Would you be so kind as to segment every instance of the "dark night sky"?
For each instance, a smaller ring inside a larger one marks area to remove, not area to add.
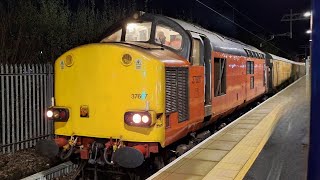
[[[310,10],[311,4],[310,0],[274,0],[262,1],[267,3],[261,3],[261,0],[248,0],[245,4],[238,0],[228,0],[231,2],[240,10],[246,14],[259,24],[264,27],[269,31],[276,34],[287,32],[289,31],[289,22],[280,22],[280,20],[284,14],[290,13],[290,9],[292,9],[294,13],[301,13]],[[289,49],[290,49],[302,52],[305,51],[298,46],[309,44],[309,36],[304,32],[310,27],[310,23],[307,19],[303,21],[295,21],[293,24],[293,40],[285,37],[279,37],[278,40],[282,40],[281,46],[293,44]],[[284,49],[286,47],[281,47]],[[254,7],[256,8],[249,8]],[[250,6],[247,5],[250,4]]]
[[[293,13],[302,13],[311,8],[311,0],[239,0],[225,0],[241,12],[249,17],[264,28],[263,29],[251,22],[246,18],[235,12],[234,17],[232,8],[225,3],[224,0],[199,0],[231,19],[235,18],[235,22],[256,34],[267,35],[268,33],[281,34],[289,31],[289,23],[280,21],[283,15],[290,13],[290,9],[293,9]],[[185,14],[192,17],[196,23],[210,30],[239,39],[239,34],[244,32],[242,29],[231,23],[229,23],[224,19],[198,3],[194,0],[148,0],[149,9],[161,9],[162,14],[175,17],[178,14]],[[294,52],[299,54],[303,54],[305,50],[299,46],[304,45],[308,45],[309,41],[309,36],[305,32],[309,27],[309,23],[308,19],[303,21],[295,21],[293,24],[293,39],[289,39],[288,37],[277,37],[273,40],[279,48],[287,52]],[[247,34],[247,36],[254,36]]]

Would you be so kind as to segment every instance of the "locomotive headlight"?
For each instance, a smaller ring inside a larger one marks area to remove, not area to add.
[[[148,127],[152,126],[155,123],[152,120],[153,115],[152,117],[151,113],[153,113],[152,111],[148,112],[150,111],[133,111],[129,112],[126,112],[124,115],[124,120],[125,124],[129,125],[130,126]]]
[[[144,123],[148,123],[149,121],[149,117],[145,115],[143,116],[142,117],[142,122]]]
[[[49,119],[52,120],[56,121],[65,122],[69,119],[69,109],[64,107],[52,107],[48,110],[47,110],[46,114]]]
[[[133,122],[137,124],[141,122],[141,115],[139,114],[134,114],[132,117]]]
[[[53,111],[52,110],[48,110],[46,114],[48,118],[52,118],[53,116]]]

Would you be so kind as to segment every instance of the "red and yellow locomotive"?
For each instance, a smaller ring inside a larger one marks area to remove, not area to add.
[[[66,158],[73,154],[92,163],[107,164],[111,165],[115,164],[128,168],[134,168],[140,166],[151,153],[157,154],[163,148],[233,112],[266,93],[273,83],[273,74],[278,72],[271,69],[272,58],[267,58],[265,53],[251,46],[182,21],[162,16],[144,13],[139,13],[113,26],[108,32],[110,32],[100,43],[85,45],[70,50],[57,59],[55,63],[55,94],[53,106],[49,108],[47,113],[48,117],[54,121],[56,138],[54,143],[39,143],[39,149],[57,148],[51,154],[57,155],[59,147],[61,157]],[[291,78],[291,74],[285,78]]]

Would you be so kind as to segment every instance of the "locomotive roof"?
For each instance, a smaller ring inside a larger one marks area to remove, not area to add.
[[[165,22],[171,26],[178,26],[183,29],[187,31],[193,32],[204,35],[210,40],[212,49],[215,51],[225,53],[241,56],[252,57],[263,59],[265,59],[266,53],[250,45],[244,43],[238,40],[207,30],[196,25],[180,20],[165,16],[147,13],[140,11],[135,13],[131,18],[124,19],[124,23],[131,19],[136,19],[138,18],[142,20],[153,21],[160,21]],[[108,29],[108,32],[114,32],[114,28],[118,28],[120,24],[116,24],[116,25]],[[136,18],[135,15],[139,15]],[[182,54],[184,53],[186,52],[182,52]],[[122,22],[119,23],[122,24]]]
[[[265,53],[254,47],[250,45],[244,43],[238,40],[224,36],[215,32],[210,31],[190,23],[180,20],[168,17],[166,17],[174,21],[184,28],[186,30],[195,32],[206,35],[209,39],[210,39],[212,48],[217,51],[222,52],[238,55],[244,56],[248,56],[245,50],[245,49],[259,53],[265,54]]]

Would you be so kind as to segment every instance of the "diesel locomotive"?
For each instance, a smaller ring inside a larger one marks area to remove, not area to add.
[[[299,63],[268,53],[263,52],[254,47],[236,40],[183,21],[159,15],[138,12],[132,16],[112,26],[100,42],[74,48],[65,53],[55,61],[55,88],[52,106],[48,108],[47,114],[48,120],[54,121],[55,137],[53,141],[40,142],[37,146],[42,153],[54,156],[59,156],[63,159],[75,156],[92,164],[96,164],[129,168],[139,167],[148,158],[152,155],[156,155],[168,146],[206,126],[211,124],[269,92],[277,90],[283,83],[294,80],[304,75],[305,71],[304,63]],[[193,135],[199,139],[205,134]]]

